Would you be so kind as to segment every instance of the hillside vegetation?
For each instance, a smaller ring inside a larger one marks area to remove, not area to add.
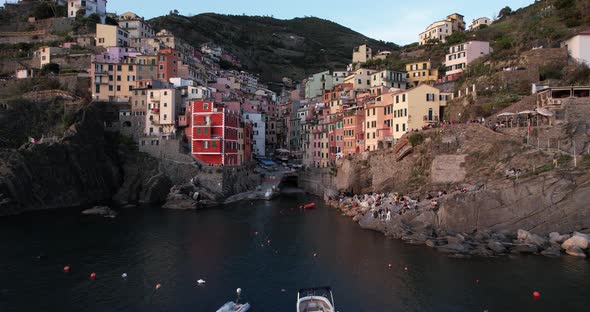
[[[156,29],[167,29],[178,35],[196,47],[203,43],[212,42],[237,55],[247,70],[261,74],[261,78],[266,81],[280,81],[284,76],[300,80],[313,73],[328,69],[344,69],[351,61],[353,47],[366,43],[375,50],[394,50],[398,48],[395,44],[374,40],[350,29],[330,21],[312,17],[298,18],[287,20],[282,20],[269,17],[224,15],[209,13],[189,17],[178,15],[167,15],[150,20]]]

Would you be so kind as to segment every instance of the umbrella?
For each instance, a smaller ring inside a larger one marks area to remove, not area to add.
[[[538,114],[545,116],[550,117],[554,115],[554,113],[547,109],[543,108],[537,108],[536,110]]]
[[[537,112],[530,110],[524,110],[526,111],[519,112],[518,115],[532,114],[536,114]]]

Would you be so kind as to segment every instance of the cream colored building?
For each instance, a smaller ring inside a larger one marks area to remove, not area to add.
[[[155,36],[155,31],[144,19],[144,18],[139,16],[134,13],[130,12],[126,12],[118,17],[118,21],[119,27],[129,33],[130,38],[149,38]]]
[[[420,130],[426,125],[439,122],[442,118],[447,101],[451,99],[452,94],[448,93],[443,93],[438,89],[428,85],[423,84],[416,87],[393,95],[393,118],[391,122],[393,138],[396,140],[400,138],[406,133],[415,130]]]
[[[429,61],[422,61],[420,62],[415,62],[406,64],[407,80],[410,85],[415,87],[421,84],[427,83],[427,84],[435,82],[438,78],[438,69],[432,69],[432,63]]]
[[[170,136],[176,134],[176,124],[177,110],[181,102],[181,96],[179,90],[172,88],[166,88],[164,89],[152,89],[147,91],[147,103],[146,126],[145,132],[147,136]]]
[[[106,10],[107,0],[67,0],[67,14],[69,18],[76,18],[78,11],[83,10],[84,12],[84,16],[88,17],[93,14],[97,14],[102,22],[100,23],[105,23],[106,17]]]
[[[355,63],[365,63],[372,58],[372,49],[366,45],[361,45],[359,46],[354,48],[352,62]]]
[[[424,45],[430,40],[438,40],[443,43],[447,42],[445,38],[455,32],[460,32],[465,31],[465,23],[462,15],[455,13],[450,15],[445,19],[440,21],[436,21],[428,26],[425,31],[419,34],[419,45]]]
[[[484,25],[488,26],[492,24],[493,22],[492,20],[486,17],[481,17],[477,19],[474,19],[468,28],[470,32],[471,31],[477,30],[481,27],[480,26]]]
[[[64,48],[45,46],[43,46],[34,52],[34,59],[39,61],[38,62],[39,66],[37,67],[40,69],[45,65],[51,63],[51,61],[52,57],[64,53]],[[36,60],[33,65],[36,66]]]
[[[372,75],[377,71],[375,70],[363,68],[360,68],[353,72],[345,79],[344,83],[349,83],[353,85],[353,91],[366,91],[371,88],[371,83]]]
[[[104,48],[117,46],[118,47],[126,47],[130,46],[130,36],[128,32],[122,29],[117,26],[112,25],[96,24],[96,46],[106,47]]]

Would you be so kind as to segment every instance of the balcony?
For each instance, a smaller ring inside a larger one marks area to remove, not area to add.
[[[159,125],[160,123],[160,116],[158,115],[152,115],[154,116],[150,116],[150,123],[153,125]]]

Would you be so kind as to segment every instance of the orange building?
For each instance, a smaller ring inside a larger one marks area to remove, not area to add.
[[[363,124],[365,120],[364,110],[359,108],[352,108],[345,112],[343,118],[343,144],[342,151],[343,155],[347,155],[359,153],[364,151],[364,137]]]
[[[170,78],[178,77],[178,68],[179,64],[180,52],[173,49],[163,49],[158,52],[158,80],[165,82],[168,82]]]

